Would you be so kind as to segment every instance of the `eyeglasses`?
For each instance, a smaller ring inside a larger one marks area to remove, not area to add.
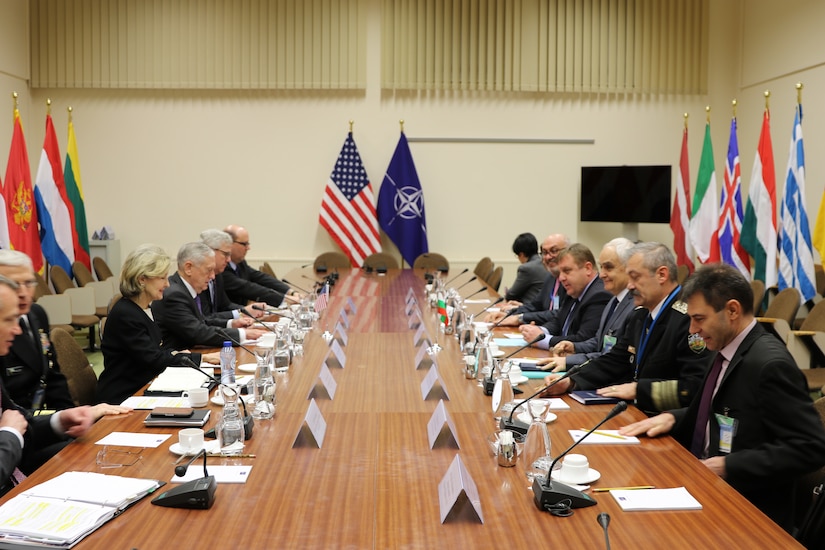
[[[251,243],[248,241],[244,242],[240,241],[234,241],[235,244],[238,244],[244,247],[249,247]]]
[[[213,252],[214,250],[217,254],[219,251],[219,253],[223,254],[226,259],[232,258],[231,257],[231,253],[229,252],[218,249],[214,249],[213,247]]]
[[[120,449],[107,446],[104,446],[102,450],[97,453],[96,460],[96,464],[102,468],[113,468],[130,466],[135,464],[142,459],[143,448],[136,450],[132,450]]]
[[[540,249],[542,255],[551,255],[560,253],[562,249],[563,248],[553,247],[549,249],[541,248],[541,251]]]
[[[27,281],[19,282],[18,285],[29,289],[33,289],[37,287],[39,283],[35,280],[29,280]]]

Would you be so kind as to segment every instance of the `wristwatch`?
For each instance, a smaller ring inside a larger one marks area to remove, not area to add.
[[[519,314],[517,319],[519,324],[523,324],[525,323],[524,318],[524,314]]]

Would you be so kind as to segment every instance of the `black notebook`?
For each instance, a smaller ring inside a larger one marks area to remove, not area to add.
[[[203,427],[209,419],[211,411],[210,409],[196,409],[191,416],[185,417],[159,416],[154,416],[151,412],[144,421],[144,426],[177,427]]]
[[[570,392],[570,396],[577,401],[585,405],[606,404],[612,404],[617,403],[621,400],[617,398],[603,396],[592,390],[579,390]]]

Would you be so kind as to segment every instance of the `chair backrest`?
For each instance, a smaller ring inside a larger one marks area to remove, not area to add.
[[[63,294],[47,294],[42,296],[36,301],[47,313],[51,325],[70,325],[72,320],[71,301],[70,296]]]
[[[81,288],[69,288],[62,294],[69,295],[71,302],[71,307],[72,315],[95,315],[96,311],[95,298],[95,292],[92,288],[86,287]]]
[[[487,281],[489,288],[498,292],[501,282],[503,275],[503,267],[499,266],[495,268]]]
[[[789,326],[793,326],[793,322],[799,309],[801,298],[798,290],[794,288],[786,288],[778,293],[773,299],[765,312],[765,317],[782,319],[786,321]]]
[[[314,269],[317,273],[320,267],[321,272],[336,269],[344,269],[351,268],[352,264],[347,256],[340,252],[325,252],[316,257],[314,264]]]
[[[34,299],[35,301],[39,300],[43,296],[52,294],[51,290],[49,287],[48,283],[39,273],[35,272],[35,279],[37,282],[37,287],[35,288]]]
[[[806,331],[812,331],[825,332],[825,300],[820,300],[809,312],[801,324],[799,330]]]
[[[764,300],[765,292],[765,283],[759,279],[755,279],[751,281],[751,285],[754,299],[753,304],[754,314],[758,316],[762,309],[762,304]]]
[[[817,293],[821,296],[825,296],[825,270],[821,264],[815,264],[815,285]]]
[[[90,405],[95,403],[97,388],[97,377],[85,354],[73,337],[62,329],[56,328],[51,331],[50,337],[59,361],[61,373],[66,377],[70,394],[76,405]]]
[[[75,262],[72,264],[72,268],[74,275],[75,279],[80,287],[84,286],[94,281],[94,278],[88,268],[83,263],[79,262]]]
[[[387,253],[381,252],[379,253],[375,253],[370,255],[364,260],[363,267],[373,269],[399,269],[399,262],[395,257]]]
[[[441,254],[429,252],[419,255],[415,260],[413,266],[414,269],[424,269],[430,271],[437,270],[444,273],[449,272],[450,265],[446,257]]]
[[[269,263],[268,262],[264,262],[261,267],[260,271],[273,277],[277,277],[273,269]]]
[[[96,308],[104,308],[108,307],[114,294],[112,286],[109,281],[94,281],[84,286],[85,287],[93,288],[95,299],[95,304]]]
[[[58,294],[62,294],[68,289],[75,287],[74,283],[64,269],[57,265],[52,265],[50,269],[50,277],[55,290]]]
[[[492,273],[495,266],[492,260],[488,257],[482,257],[474,268],[473,272],[476,276],[485,281],[487,281]]]
[[[93,268],[99,281],[106,280],[113,277],[113,273],[104,259],[100,257],[96,257],[92,259]]]

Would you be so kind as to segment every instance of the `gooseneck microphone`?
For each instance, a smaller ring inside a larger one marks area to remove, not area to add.
[[[310,294],[311,293],[304,289],[285,279],[281,279],[281,281],[297,290],[298,290],[306,294]]]
[[[471,298],[476,295],[487,290],[488,288],[489,287],[485,286],[479,289],[466,297],[464,300]]]
[[[285,318],[294,319],[294,316],[288,313],[284,310],[275,309],[271,309],[261,306],[257,304],[253,304],[249,307],[257,311],[261,311],[267,314],[272,315],[278,315]],[[243,313],[249,315],[244,309],[240,309]]]
[[[595,505],[596,501],[591,497],[563,483],[552,480],[552,474],[555,464],[603,424],[627,409],[627,402],[619,401],[609,413],[596,425],[553,460],[548,471],[547,477],[539,477],[535,479],[532,487],[534,494],[534,502],[540,510],[562,515],[569,514],[569,509]]]
[[[501,361],[506,361],[518,353],[538,342],[543,340],[546,336],[543,332],[535,337],[532,341],[517,349],[504,357],[499,360]],[[495,385],[495,380],[492,378],[493,374],[491,371],[490,376],[484,378],[484,391],[485,395],[491,395]]]
[[[450,281],[445,282],[445,287],[462,275],[469,271],[469,268],[464,268],[462,271],[449,280]],[[472,277],[474,278],[470,280],[475,280],[476,277]]]
[[[605,538],[606,550],[610,550],[611,548],[608,531],[608,526],[610,522],[610,518],[609,514],[603,512],[597,515],[597,522],[602,526],[604,533]]]
[[[216,478],[208,474],[206,464],[206,450],[204,447],[185,464],[177,466],[174,473],[179,477],[183,477],[192,463],[201,456],[203,456],[204,477],[180,485],[161,494],[151,501],[153,504],[166,507],[192,509],[209,509],[214,502],[217,485]]]
[[[513,308],[505,314],[502,318],[493,325],[493,329],[499,326],[503,321],[516,313],[517,308]]]
[[[468,284],[476,280],[477,278],[478,277],[474,275],[469,279],[456,288],[456,290],[459,290]],[[445,286],[446,288],[446,283]]]
[[[568,370],[559,378],[553,381],[549,384],[541,388],[531,395],[517,404],[506,419],[503,415],[500,424],[500,428],[513,431],[525,435],[530,426],[512,418],[517,409],[531,400],[565,379],[575,374],[591,361],[589,360],[572,367]]]
[[[477,317],[484,313],[491,308],[502,302],[506,298],[502,297],[499,297],[498,299],[484,308],[476,314],[476,318]]]

